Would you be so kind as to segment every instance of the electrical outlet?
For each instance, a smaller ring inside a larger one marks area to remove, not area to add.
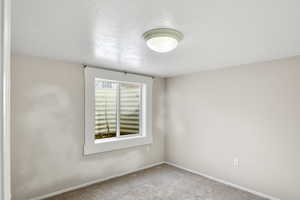
[[[238,168],[239,166],[239,159],[238,158],[234,158],[233,163],[234,168]]]

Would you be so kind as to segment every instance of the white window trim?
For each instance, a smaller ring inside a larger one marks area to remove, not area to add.
[[[133,74],[106,70],[98,68],[90,67],[85,67],[84,73],[85,75],[85,134],[84,153],[85,155],[127,148],[135,146],[150,144],[152,143],[152,86],[153,82],[152,78],[144,76]],[[115,138],[101,139],[95,141],[94,137],[94,122],[95,118],[94,105],[94,82],[95,78],[97,78],[119,82],[124,82],[142,84],[142,108],[141,125],[142,129],[140,134],[132,136]]]

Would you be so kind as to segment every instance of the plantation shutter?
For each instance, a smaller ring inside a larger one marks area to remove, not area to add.
[[[99,79],[95,79],[95,139],[109,138],[114,137],[125,135],[138,134],[140,131],[140,126],[141,114],[140,116],[141,108],[141,86],[139,85],[123,83],[117,83],[109,81]],[[119,126],[119,132],[117,131]]]

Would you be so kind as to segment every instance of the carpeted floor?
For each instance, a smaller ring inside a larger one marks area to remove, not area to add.
[[[265,200],[265,199],[243,191],[230,187],[195,174],[164,164],[155,167],[117,178],[74,191],[62,194],[48,199],[49,200]]]

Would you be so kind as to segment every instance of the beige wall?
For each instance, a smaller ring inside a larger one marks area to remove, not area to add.
[[[300,161],[299,157],[300,147],[300,57],[271,62],[181,76],[166,79],[166,89],[163,79],[156,79],[154,83],[153,127],[154,143],[150,146],[143,146],[89,156],[83,156],[84,123],[83,71],[79,64],[72,64],[33,57],[16,56],[12,57],[12,188],[13,200],[23,200],[57,191],[66,188],[131,170],[164,160],[164,152],[167,161],[261,192],[286,200],[300,200]],[[240,161],[239,169],[233,167],[233,157],[238,157]],[[166,134],[165,149],[164,148],[164,126]]]
[[[203,72],[191,75],[185,75],[167,79],[166,84],[166,115],[166,144],[165,151],[167,160],[187,168],[191,169],[261,192],[277,197],[283,200],[300,200],[300,194],[300,84],[300,57],[259,64],[255,64],[220,70]],[[234,157],[238,157],[240,161],[240,167],[234,170],[233,163]]]
[[[46,194],[101,178],[107,177],[158,162],[163,161],[164,139],[163,131],[164,127],[163,107],[164,97],[164,79],[158,79],[154,80],[153,109],[153,133],[154,141],[152,145],[143,146],[89,156],[83,156],[84,128],[84,93],[83,70],[79,64],[71,64],[32,57],[13,56],[12,61],[12,190],[13,200],[22,200]]]

